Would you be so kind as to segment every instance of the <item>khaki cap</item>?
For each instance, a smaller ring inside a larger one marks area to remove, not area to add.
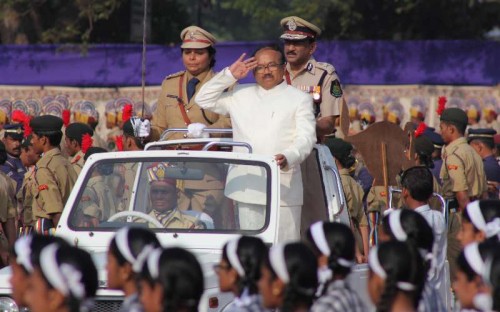
[[[321,29],[313,24],[299,17],[293,16],[289,16],[291,17],[286,17],[281,20],[280,25],[284,28],[284,33],[280,37],[281,39],[288,40],[303,40],[309,38],[316,39],[321,33]]]
[[[216,39],[212,34],[205,30],[199,27],[195,26],[189,26],[182,31],[180,36],[183,42],[180,48],[187,49],[202,49],[207,47],[212,46],[216,43]]]

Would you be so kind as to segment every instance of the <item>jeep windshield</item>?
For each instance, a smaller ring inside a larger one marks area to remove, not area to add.
[[[266,163],[255,161],[251,162],[218,158],[190,158],[170,157],[160,158],[156,157],[143,159],[105,159],[97,161],[89,168],[72,206],[67,225],[75,231],[113,231],[125,225],[145,226],[159,232],[217,232],[257,234],[266,228],[269,221],[270,193],[270,169]]]

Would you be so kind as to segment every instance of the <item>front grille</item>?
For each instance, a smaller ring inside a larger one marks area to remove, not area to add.
[[[102,301],[104,300],[96,300],[94,305],[91,311],[94,312],[115,312],[119,311],[122,301],[116,300]]]

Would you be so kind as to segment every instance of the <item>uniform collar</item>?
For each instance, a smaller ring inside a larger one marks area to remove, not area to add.
[[[203,72],[196,76],[194,76],[187,71],[186,72],[186,82],[187,82],[193,78],[197,78],[198,79],[200,83],[205,81],[206,78],[209,78],[209,73],[212,72],[212,69],[210,69],[204,72]]]
[[[431,209],[429,205],[428,204],[421,206],[420,206],[413,210],[420,213],[430,211]]]
[[[289,63],[286,64],[286,70],[290,75],[293,78],[300,75],[305,72],[308,72],[314,75],[315,74],[316,60],[315,61],[314,57],[311,57],[307,63],[303,66],[303,68],[294,75],[292,73],[291,67]]]
[[[339,169],[339,174],[344,175],[349,175],[350,177],[349,169],[345,168],[341,168],[343,169]]]
[[[450,143],[444,148],[445,152],[451,152],[455,150],[459,145],[466,144],[467,146],[467,142],[465,138],[463,137],[461,137],[455,140]]]

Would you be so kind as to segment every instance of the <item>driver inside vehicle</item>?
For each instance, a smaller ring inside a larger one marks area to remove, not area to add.
[[[177,180],[172,178],[167,177],[167,170],[168,164],[162,163],[157,163],[147,169],[148,173],[149,187],[151,210],[148,214],[159,221],[165,228],[174,229],[204,229],[208,226],[202,221],[203,217],[200,213],[191,215],[186,212],[179,210],[177,205],[179,196],[177,186]]]

